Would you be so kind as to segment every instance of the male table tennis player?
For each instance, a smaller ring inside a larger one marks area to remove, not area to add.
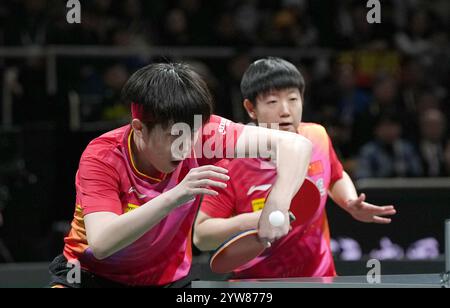
[[[299,134],[309,139],[313,145],[313,153],[308,172],[308,176],[319,188],[321,195],[321,203],[316,217],[308,228],[296,228],[287,236],[273,245],[265,254],[235,271],[234,278],[271,278],[336,276],[335,269],[329,242],[330,237],[325,209],[328,194],[341,207],[359,221],[370,223],[389,224],[392,219],[384,217],[396,214],[393,206],[380,207],[366,203],[366,196],[362,193],[359,197],[350,176],[345,172],[335,153],[332,143],[324,127],[313,123],[301,123],[305,85],[303,76],[294,65],[282,59],[276,58],[268,58],[254,62],[248,69],[242,79],[241,88],[244,99],[244,106],[252,120],[260,125],[277,124],[280,130]],[[277,175],[276,170],[267,162],[260,159],[245,159],[241,160],[222,160],[217,165],[228,169],[231,178],[226,189],[216,188],[220,196],[205,196],[194,230],[194,244],[203,251],[213,250],[236,233],[257,227],[261,212]],[[299,162],[294,154],[289,157],[289,164],[294,168]]]
[[[303,137],[285,132],[277,133],[270,129],[251,128],[236,124],[211,114],[212,99],[205,83],[190,67],[182,64],[154,64],[139,70],[128,81],[123,89],[124,101],[132,103],[132,124],[107,133],[91,142],[82,155],[76,177],[76,207],[71,231],[65,240],[64,254],[55,259],[50,268],[53,275],[52,287],[135,287],[170,286],[187,276],[191,265],[191,231],[202,195],[217,195],[210,187],[224,188],[228,179],[227,170],[213,165],[220,155],[246,153],[246,149],[255,148],[251,143],[259,139],[267,139],[271,146],[270,151],[278,162],[279,176],[274,188],[272,197],[267,203],[268,212],[262,214],[259,226],[259,235],[262,241],[273,242],[289,232],[289,221],[277,229],[270,225],[268,217],[272,211],[280,211],[288,217],[289,199],[284,196],[293,196],[300,187],[305,178],[312,150],[311,142]],[[203,128],[190,134],[195,124],[194,114],[203,116]],[[188,133],[174,136],[174,122],[188,128]],[[81,279],[77,280],[76,267],[68,265],[68,261],[81,267]],[[288,158],[294,154],[299,162],[294,167],[289,164]],[[205,153],[198,151],[198,143]]]

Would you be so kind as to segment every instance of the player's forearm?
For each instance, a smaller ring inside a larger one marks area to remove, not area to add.
[[[296,193],[298,192],[306,177],[311,158],[312,146],[309,140],[298,135],[291,134],[293,136],[283,136],[277,144],[276,152],[277,170],[277,179],[271,192],[270,197],[274,200],[286,200],[287,202],[282,204],[288,208],[285,208],[280,209],[287,211],[292,200]]]
[[[353,182],[349,175],[345,171],[343,174],[343,178],[337,181],[331,188],[329,192],[331,197],[335,203],[345,210],[348,210],[347,205],[349,200],[356,200],[358,197],[357,191]]]
[[[258,217],[253,218],[248,214],[241,215],[226,219],[222,219],[210,218],[195,226],[194,231],[194,243],[197,248],[203,251],[211,251],[216,249],[224,242],[236,234],[248,230],[257,228],[258,221]]]
[[[95,235],[88,237],[89,244],[93,251],[96,258],[101,260],[109,257],[129,246],[140,238],[164,219],[175,207],[175,202],[170,193],[170,192],[158,196],[137,209],[123,215],[115,217],[102,225],[95,233]]]
[[[277,180],[272,190],[271,195],[271,200],[286,200],[284,207],[288,207],[291,200],[298,191],[305,179],[307,170],[310,163],[312,148],[311,142],[303,136],[297,134],[265,128],[248,126],[244,130],[237,142],[237,153],[238,157],[242,157],[244,152],[246,157],[254,158],[254,156],[275,159],[277,163]]]

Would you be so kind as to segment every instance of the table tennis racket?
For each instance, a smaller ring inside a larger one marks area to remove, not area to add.
[[[234,236],[229,240],[223,243],[213,254],[210,260],[210,264],[211,270],[215,273],[222,274],[229,273],[238,268],[246,264],[263,253],[266,248],[264,244],[260,240],[258,234],[258,229],[245,231]],[[321,195],[316,185],[311,180],[306,179],[299,191],[294,197],[291,203],[290,214],[291,225],[293,229],[312,222],[319,207],[321,202]]]

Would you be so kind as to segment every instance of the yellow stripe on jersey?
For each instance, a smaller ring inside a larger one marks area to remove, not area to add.
[[[164,174],[162,179],[158,179],[153,177],[151,177],[139,171],[136,166],[131,149],[131,139],[134,131],[132,129],[131,131],[128,138],[128,149],[131,162],[133,169],[140,175],[148,179],[150,179],[159,183],[159,182],[163,181],[166,177],[166,174]]]
[[[132,211],[140,207],[137,205],[132,204],[128,204],[127,209],[126,207],[125,213],[131,212]]]
[[[261,199],[256,199],[252,201],[252,207],[254,212],[256,212],[262,210],[264,208],[266,199],[264,198],[259,198]]]

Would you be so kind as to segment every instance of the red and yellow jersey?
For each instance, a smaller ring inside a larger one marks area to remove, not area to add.
[[[320,207],[311,225],[306,228],[297,228],[275,244],[262,255],[234,272],[235,279],[306,277],[323,277],[336,275],[334,264],[330,247],[330,236],[325,207],[327,200],[329,187],[343,177],[343,168],[336,155],[330,139],[325,129],[321,125],[304,123],[299,126],[298,133],[313,142],[313,153],[307,176],[319,187],[321,195],[321,202]],[[272,187],[275,182],[277,174],[275,166],[266,160],[256,159],[240,159],[236,160],[222,160],[217,164],[229,170],[230,180],[227,188],[218,190],[221,194],[217,197],[205,196],[201,208],[202,212],[214,218],[227,218],[246,213],[262,210]],[[294,157],[291,163],[295,163]]]
[[[192,258],[191,230],[199,205],[199,198],[192,201],[174,210],[156,226],[134,243],[110,257],[101,261],[95,258],[87,240],[84,217],[89,214],[99,212],[109,212],[122,215],[137,208],[173,188],[186,176],[190,169],[203,165],[216,163],[220,160],[207,155],[203,157],[198,156],[184,160],[172,174],[162,174],[152,177],[147,176],[136,169],[131,153],[132,126],[126,126],[110,132],[92,141],[82,155],[76,177],[76,207],[71,231],[65,239],[64,255],[69,260],[75,259],[79,261],[83,269],[104,278],[120,283],[132,286],[152,286],[165,285],[184,278],[189,272]],[[213,115],[208,124],[204,126],[203,136],[199,148],[207,143],[212,150],[217,149],[224,153],[235,147],[238,138],[244,127]]]

